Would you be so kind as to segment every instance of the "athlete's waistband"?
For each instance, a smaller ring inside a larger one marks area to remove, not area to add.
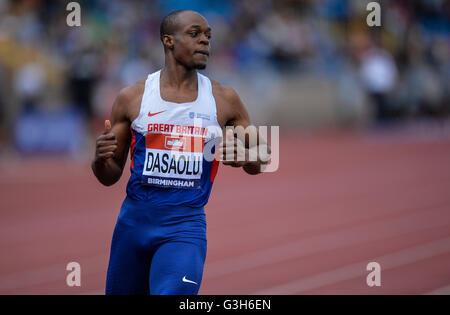
[[[133,209],[151,212],[156,213],[166,214],[170,214],[189,215],[204,214],[204,207],[195,207],[183,205],[155,205],[147,200],[138,200],[131,197],[127,195],[124,201],[125,205],[133,208]]]

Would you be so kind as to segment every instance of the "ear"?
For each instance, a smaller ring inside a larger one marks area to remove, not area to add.
[[[172,50],[174,46],[174,37],[171,35],[163,35],[163,43],[165,47]]]

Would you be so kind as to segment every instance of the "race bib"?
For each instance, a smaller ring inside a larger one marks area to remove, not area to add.
[[[202,174],[203,160],[204,140],[203,136],[179,135],[156,133],[150,133],[146,135],[146,157],[142,177],[142,184],[164,188],[170,188],[193,189],[200,188],[200,181]]]

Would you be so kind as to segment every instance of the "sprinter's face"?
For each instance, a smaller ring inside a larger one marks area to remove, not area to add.
[[[177,61],[179,63],[190,69],[205,69],[209,58],[210,50],[211,29],[209,26],[207,21],[200,15],[194,12],[183,12],[177,18],[177,25],[176,30],[173,35],[166,35],[164,42],[166,46],[167,47],[172,50],[173,55]]]

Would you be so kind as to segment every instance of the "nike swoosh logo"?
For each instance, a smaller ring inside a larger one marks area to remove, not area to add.
[[[183,282],[190,283],[198,285],[199,284],[195,282],[190,280],[186,279],[186,276],[184,276],[182,280]]]
[[[148,114],[149,117],[151,117],[162,113],[166,111],[160,111],[162,112],[153,113],[153,115],[150,111]]]

